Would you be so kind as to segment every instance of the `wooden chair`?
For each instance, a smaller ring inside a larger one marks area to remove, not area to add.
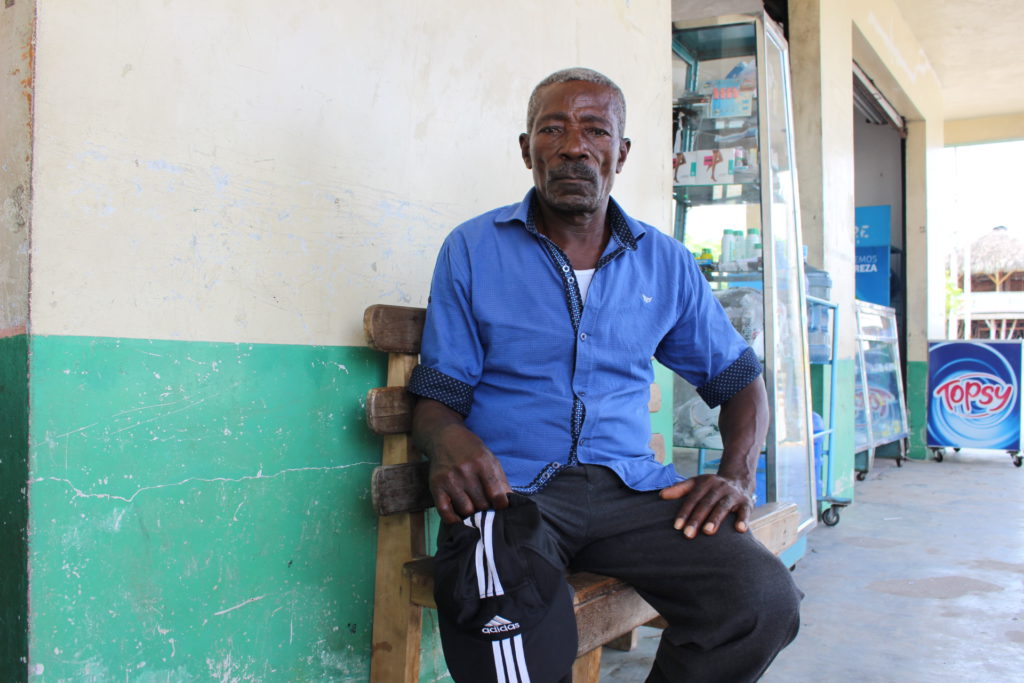
[[[370,306],[363,317],[369,347],[388,353],[387,386],[369,391],[366,402],[366,417],[371,430],[383,437],[382,463],[373,473],[372,488],[373,505],[379,517],[371,670],[372,683],[419,683],[422,608],[435,608],[433,596],[433,558],[426,553],[424,512],[433,505],[427,482],[428,464],[413,450],[409,434],[414,398],[404,389],[417,362],[425,314],[425,309],[381,305]],[[567,577],[575,590],[574,607],[580,641],[572,675],[577,683],[598,683],[602,645],[615,641],[635,643],[635,629],[643,624],[662,625],[656,612],[632,588],[618,580],[589,573],[576,573]],[[752,533],[776,555],[796,541],[798,516],[795,505],[774,503],[757,507],[750,524]],[[660,392],[652,385],[652,411],[660,407]],[[664,441],[660,436],[651,443],[663,459]]]

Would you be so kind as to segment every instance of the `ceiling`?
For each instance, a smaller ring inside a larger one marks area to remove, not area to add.
[[[1010,114],[1024,114],[1024,0],[893,0],[916,37],[938,77],[942,87],[945,120],[951,120]],[[688,17],[755,11],[762,5],[774,16],[784,19],[788,10],[788,0],[672,0],[672,20]],[[822,0],[822,6],[827,8],[827,0]]]
[[[1024,0],[894,0],[928,57],[941,83],[946,120],[1024,113]]]

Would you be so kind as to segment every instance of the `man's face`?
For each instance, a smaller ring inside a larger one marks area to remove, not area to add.
[[[523,158],[527,168],[532,169],[535,185],[542,201],[555,210],[570,213],[590,213],[604,206],[612,188],[615,174],[620,172],[630,148],[630,141],[621,137],[620,122],[616,120],[613,92],[605,86],[583,81],[571,81],[545,86],[539,93],[539,106],[531,130],[519,138]]]

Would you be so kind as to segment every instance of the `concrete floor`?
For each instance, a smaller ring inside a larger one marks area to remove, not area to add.
[[[762,681],[787,683],[817,680],[843,682],[1024,681],[1024,468],[1016,468],[1004,452],[948,452],[943,461],[908,461],[899,469],[893,460],[877,459],[865,481],[856,483],[856,503],[842,510],[837,527],[818,526],[809,534],[807,552],[794,569],[794,577],[806,596],[802,609],[802,630],[794,643],[782,652]],[[644,681],[661,632],[644,627],[637,650],[627,653],[604,649],[601,681],[609,683],[638,683]]]

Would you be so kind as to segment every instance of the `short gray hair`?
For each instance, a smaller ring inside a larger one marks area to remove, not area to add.
[[[623,137],[626,119],[626,108],[624,95],[619,87],[608,77],[594,70],[581,67],[574,67],[554,72],[545,78],[533,89],[528,103],[527,116],[527,132],[531,132],[539,107],[539,91],[549,85],[577,81],[582,81],[601,85],[611,90],[614,98],[614,112],[618,125],[618,135]]]

